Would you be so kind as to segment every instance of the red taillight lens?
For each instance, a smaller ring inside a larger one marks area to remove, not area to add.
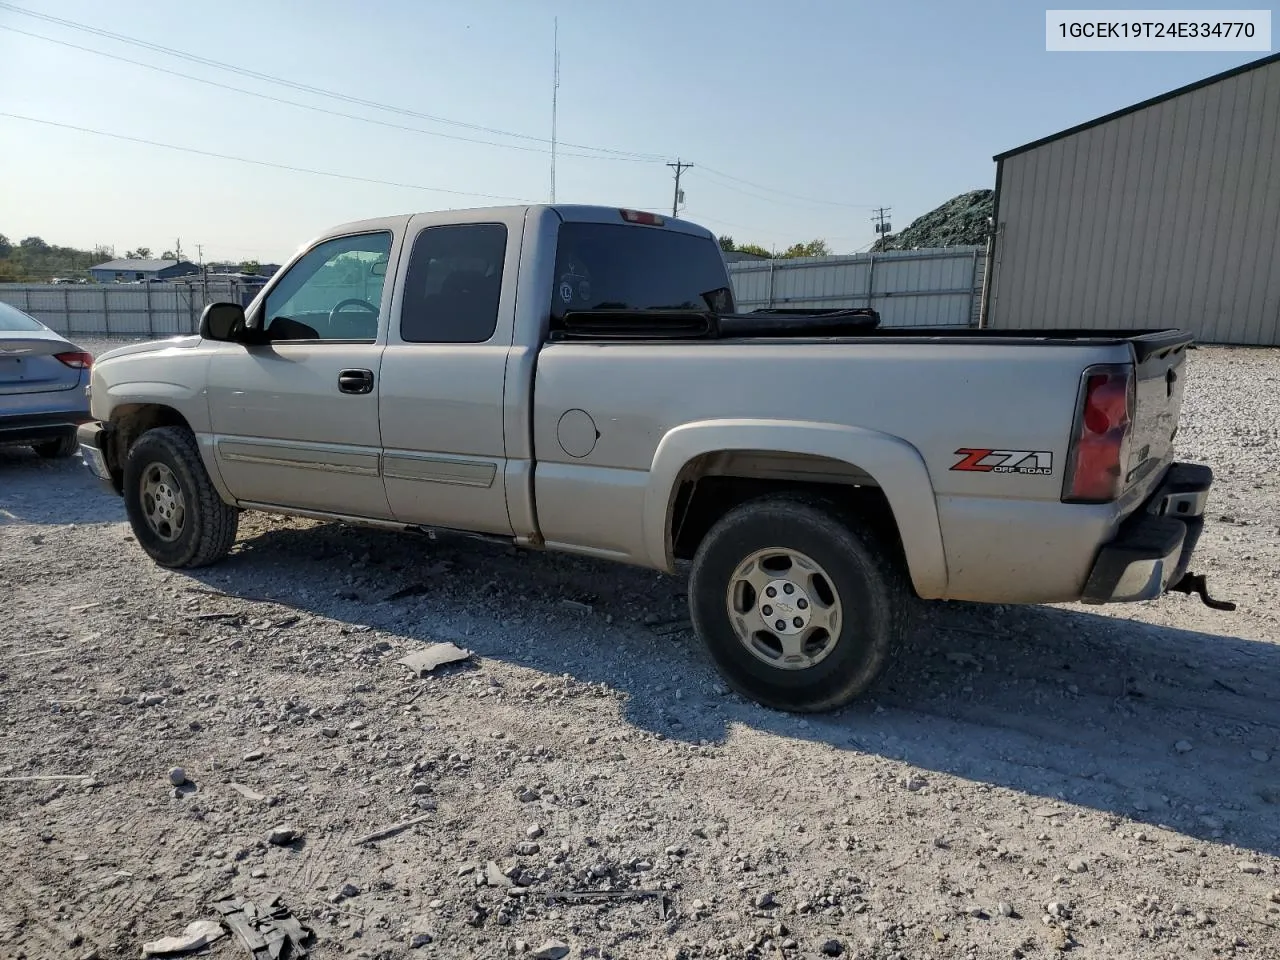
[[[1107,502],[1118,498],[1123,489],[1125,455],[1133,413],[1134,397],[1133,371],[1131,367],[1093,368],[1086,373],[1081,410],[1078,419],[1078,432],[1073,442],[1064,500],[1082,502]]]
[[[56,359],[70,367],[78,369],[87,369],[91,367],[93,362],[93,358],[92,354],[85,352],[66,352],[55,355]]]
[[[643,211],[621,209],[620,213],[623,219],[630,223],[658,226],[664,225],[665,221],[663,217],[659,215]]]

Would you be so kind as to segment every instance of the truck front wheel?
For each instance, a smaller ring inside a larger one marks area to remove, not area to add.
[[[124,468],[123,491],[126,509],[134,535],[145,552],[160,565],[172,568],[190,568],[208,565],[222,559],[233,546],[238,526],[238,510],[220,499],[202,462],[193,433],[182,427],[164,426],[146,431],[130,448]]]
[[[776,496],[750,501],[728,512],[707,534],[694,557],[689,594],[692,620],[706,651],[726,681],[742,695],[772,708],[795,712],[819,712],[840,708],[865,691],[881,670],[904,633],[909,594],[898,558],[874,535],[832,501],[798,496]]]

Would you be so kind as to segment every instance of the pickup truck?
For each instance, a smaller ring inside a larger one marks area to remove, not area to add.
[[[1205,594],[1203,579],[1186,573],[1213,478],[1208,466],[1172,462],[1190,335],[1174,330],[1121,332],[882,328],[872,311],[735,313],[730,281],[714,234],[687,221],[616,208],[538,205],[396,216],[343,225],[306,244],[248,305],[213,303],[204,310],[199,335],[112,349],[91,368],[91,422],[79,430],[83,460],[123,500],[139,546],[162,566],[184,569],[216,562],[231,550],[240,510],[253,510],[416,531],[455,531],[674,572],[690,561],[689,601],[694,628],[715,666],[736,690],[778,710],[821,711],[841,707],[866,690],[897,646],[918,599],[1014,604],[1149,601],[1172,589]]]

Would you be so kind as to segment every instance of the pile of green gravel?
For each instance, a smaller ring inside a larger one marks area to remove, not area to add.
[[[993,215],[993,190],[981,189],[961,194],[918,218],[900,232],[878,240],[872,248],[873,252],[966,245],[984,245],[987,240],[990,219]]]

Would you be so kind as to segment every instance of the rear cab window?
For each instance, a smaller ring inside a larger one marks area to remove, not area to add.
[[[501,223],[475,223],[426,227],[415,239],[410,256],[400,322],[400,338],[407,343],[484,343],[492,337],[496,330],[507,241],[507,228]]]
[[[649,310],[687,310],[732,313],[735,305],[719,245],[712,239],[655,226],[564,221],[559,228],[551,310],[552,328],[570,311]]]

